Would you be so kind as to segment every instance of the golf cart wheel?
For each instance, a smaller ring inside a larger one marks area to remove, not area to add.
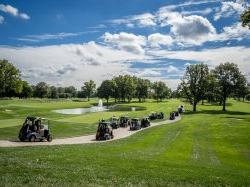
[[[35,142],[36,138],[33,134],[29,139],[30,142]]]
[[[49,142],[53,141],[52,140],[52,136],[50,135],[48,135],[47,140]]]

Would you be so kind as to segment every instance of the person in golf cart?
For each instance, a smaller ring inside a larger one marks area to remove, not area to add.
[[[20,129],[18,138],[19,138],[20,141],[24,141],[28,140],[32,142],[39,140],[40,141],[46,140],[50,142],[51,140],[52,142],[52,135],[51,135],[47,119],[38,117],[27,117],[24,122],[21,129]]]
[[[104,120],[101,120],[98,125],[98,127],[96,135],[96,140],[106,140],[113,139],[114,135],[113,137],[113,132],[112,128],[110,124],[111,123]]]
[[[114,116],[110,118],[110,124],[113,129],[116,129],[120,127],[119,124],[119,119],[116,117]]]
[[[130,131],[131,130],[137,130],[141,129],[141,120],[140,122],[139,118],[135,118],[131,119]]]
[[[183,104],[182,106],[181,104],[178,108],[179,115],[180,114],[185,112],[185,110]]]
[[[150,122],[149,117],[144,117],[146,118],[142,118],[141,123],[141,127],[144,128],[149,127],[150,126]]]
[[[125,128],[129,126],[130,125],[130,121],[128,116],[121,116],[120,119],[120,127],[125,127]]]

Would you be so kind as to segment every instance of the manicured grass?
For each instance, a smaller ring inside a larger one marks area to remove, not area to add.
[[[43,117],[48,118],[52,132],[52,133],[55,138],[63,137],[82,136],[80,135],[92,134],[96,132],[98,121],[102,119],[108,119],[114,115],[116,116],[127,115],[131,117],[142,117],[148,115],[152,111],[158,112],[162,111],[166,113],[166,117],[168,117],[169,112],[176,109],[177,105],[176,100],[172,100],[166,101],[159,103],[152,101],[146,103],[130,102],[132,103],[121,104],[113,103],[118,111],[111,110],[106,112],[90,113],[79,115],[73,115],[59,114],[52,111],[58,109],[88,107],[92,105],[96,105],[99,101],[97,99],[93,99],[89,102],[76,102],[68,100],[20,100],[16,99],[14,100],[0,100],[0,140],[3,139],[15,140],[22,124],[26,116],[31,116],[31,115]],[[135,111],[131,111],[131,107],[136,107],[139,109]]]
[[[140,132],[127,138],[111,142],[100,144],[71,145],[59,146],[49,146],[21,148],[0,148],[0,186],[10,185],[17,186],[38,186],[42,185],[69,186],[250,186],[250,104],[231,100],[227,112],[222,112],[220,106],[208,105],[200,106],[199,104],[197,113],[189,112],[185,113],[181,121],[173,124],[159,126],[149,129]],[[163,107],[167,108],[177,106],[181,102],[174,100],[159,104],[153,102],[141,104],[148,108],[140,113],[142,114],[148,110],[154,110]],[[84,116],[78,116],[68,118],[76,121],[83,120]],[[185,107],[190,110],[191,107],[186,104]],[[68,121],[62,118],[59,120]]]

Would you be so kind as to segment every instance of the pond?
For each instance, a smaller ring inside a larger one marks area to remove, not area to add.
[[[80,108],[68,109],[64,109],[54,110],[52,111],[58,113],[63,114],[81,114],[93,112],[99,112],[108,110],[107,107],[103,106],[105,107],[94,106],[93,107],[87,108]]]

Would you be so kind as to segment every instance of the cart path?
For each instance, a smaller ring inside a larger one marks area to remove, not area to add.
[[[0,147],[15,147],[34,146],[54,145],[67,145],[78,144],[97,143],[102,143],[116,140],[124,138],[132,135],[145,129],[146,129],[161,125],[173,123],[180,120],[181,118],[182,117],[178,117],[174,120],[167,120],[159,122],[151,122],[151,126],[134,131],[130,131],[129,128],[130,127],[124,128],[113,129],[114,138],[110,140],[104,141],[96,141],[95,138],[95,134],[91,135],[87,135],[78,137],[62,138],[52,140],[52,142],[24,142],[16,141],[0,140]]]

